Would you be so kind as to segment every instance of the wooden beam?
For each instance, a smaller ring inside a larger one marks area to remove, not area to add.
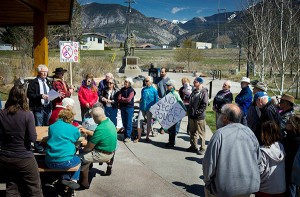
[[[23,3],[29,7],[34,10],[37,10],[41,12],[45,12],[47,11],[46,7],[47,9],[47,0],[18,0]]]
[[[37,68],[39,64],[44,64],[48,67],[48,28],[47,13],[44,13],[39,11],[35,11],[34,14],[34,22],[33,26],[34,32],[34,71],[36,75]]]

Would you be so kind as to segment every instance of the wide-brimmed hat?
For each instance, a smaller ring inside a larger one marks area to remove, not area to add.
[[[58,67],[60,68],[56,68],[54,72],[53,70],[53,73],[63,73],[67,72],[67,70],[62,68],[63,67]]]
[[[267,92],[267,86],[262,82],[257,82],[254,86],[253,84],[253,88],[256,88],[264,92]]]
[[[287,94],[283,94],[285,95],[282,95],[281,99],[284,100],[288,101],[293,104],[294,104],[295,98],[291,95]]]
[[[245,82],[249,84],[250,84],[250,78],[244,77],[243,76],[240,82]]]

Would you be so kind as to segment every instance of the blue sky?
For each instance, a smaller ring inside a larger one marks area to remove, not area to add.
[[[194,17],[201,16],[210,16],[218,12],[218,8],[222,9],[226,9],[226,11],[234,11],[241,10],[242,6],[242,0],[135,0],[135,3],[131,5],[135,9],[139,11],[148,17],[155,17],[170,20],[170,21],[175,20],[189,20]],[[80,0],[83,4],[88,3],[94,2],[106,4],[120,4],[125,6],[129,6],[124,2],[127,0]]]

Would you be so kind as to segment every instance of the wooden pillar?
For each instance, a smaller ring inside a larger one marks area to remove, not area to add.
[[[35,76],[37,72],[37,68],[39,64],[44,64],[48,67],[48,25],[47,14],[48,13],[36,10],[34,12],[34,23],[33,27],[34,31],[34,72]]]

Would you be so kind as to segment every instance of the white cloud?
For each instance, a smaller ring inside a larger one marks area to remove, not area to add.
[[[198,14],[203,12],[203,9],[200,9],[195,12]]]
[[[171,13],[175,14],[180,11],[187,9],[188,8],[180,7],[173,7],[171,11]]]

